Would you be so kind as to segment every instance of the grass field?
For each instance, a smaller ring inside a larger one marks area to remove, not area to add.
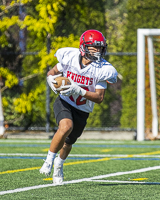
[[[96,141],[94,140],[90,141],[78,140],[76,144],[74,145],[70,155],[64,165],[64,181],[63,185],[52,185],[52,173],[48,178],[38,172],[43,163],[50,145],[50,140],[14,140],[5,139],[0,141],[0,200],[17,200],[21,199],[25,200],[37,200],[41,199],[52,200],[112,200],[131,200],[156,200],[160,199],[160,141],[146,141],[142,142],[132,141]]]

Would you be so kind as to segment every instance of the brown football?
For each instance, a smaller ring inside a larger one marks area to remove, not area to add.
[[[54,84],[54,86],[58,92],[59,92],[63,90],[61,87],[67,85],[71,85],[71,84],[70,80],[66,77],[58,77],[54,79],[56,80],[55,81],[58,83]]]

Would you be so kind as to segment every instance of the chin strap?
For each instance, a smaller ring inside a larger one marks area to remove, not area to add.
[[[87,66],[82,63],[82,61],[83,55],[82,57],[80,53],[79,58],[79,63],[81,67],[81,69],[85,68]],[[86,59],[90,61],[86,56],[84,56],[85,58]]]

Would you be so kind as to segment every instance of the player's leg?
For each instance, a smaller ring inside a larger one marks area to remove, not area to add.
[[[59,127],[52,140],[50,145],[50,149],[48,149],[52,152],[53,152],[57,153],[63,146],[66,138],[71,132],[73,128],[73,124],[72,120],[68,119],[64,118],[66,119],[62,119],[59,123]]]
[[[67,144],[66,141],[60,151],[59,157],[64,160],[67,158],[72,148],[72,144]]]
[[[73,124],[74,124],[72,132],[66,137],[65,142],[61,150],[59,155],[54,161],[54,165],[53,182],[55,184],[59,184],[63,182],[63,164],[65,161],[65,160],[69,154],[72,148],[72,144],[74,144],[75,143],[77,139],[82,133],[86,124],[86,121],[88,117],[88,114],[85,114],[85,113],[72,108],[72,113],[74,120],[73,119]]]
[[[57,98],[54,104],[54,111],[57,123],[58,125],[59,123],[59,127],[52,140],[50,146],[47,157],[45,161],[45,162],[39,172],[48,176],[51,172],[53,166],[53,162],[55,158],[57,153],[63,146],[64,142],[66,138],[70,133],[72,131],[73,125],[72,119],[72,115],[69,109],[68,104],[61,101],[60,98]]]
[[[63,148],[64,142],[66,138],[70,133],[73,125],[72,120],[68,119],[62,119],[59,123],[59,127],[52,140],[50,145],[50,149],[49,149],[47,157],[41,169],[40,168],[40,173],[47,175],[47,176],[50,175],[53,166],[53,162],[56,156],[57,152],[61,149]]]
[[[53,181],[54,184],[59,184],[63,182],[63,165],[65,161],[65,160],[69,154],[72,148],[72,144],[70,144],[64,143],[63,147],[61,148],[60,153],[58,156],[58,157],[55,158],[54,162],[54,166]]]

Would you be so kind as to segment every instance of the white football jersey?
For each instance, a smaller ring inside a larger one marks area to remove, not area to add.
[[[71,77],[74,82],[75,82],[81,87],[87,90],[88,91],[95,92],[96,86],[99,82],[106,81],[109,83],[115,83],[117,80],[117,76],[118,74],[116,70],[110,63],[103,59],[99,63],[97,62],[93,62],[82,69],[79,62],[79,58],[80,52],[78,48],[72,48],[68,47],[64,48],[58,49],[55,55],[57,58],[59,62],[57,65],[58,71],[63,72],[63,76],[66,77]],[[88,113],[93,111],[94,104],[95,103],[79,95],[64,96],[60,94],[60,97],[71,105],[77,109]]]

